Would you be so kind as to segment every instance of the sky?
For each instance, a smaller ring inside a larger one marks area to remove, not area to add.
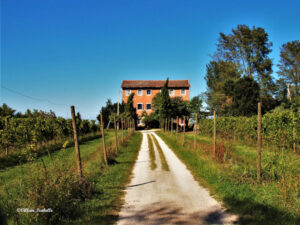
[[[191,86],[190,98],[207,90],[204,78],[207,66],[215,50],[220,31],[228,35],[239,24],[264,28],[273,44],[270,56],[273,60],[274,77],[276,78],[277,64],[279,60],[280,46],[286,42],[300,39],[299,0],[272,1],[254,0],[250,1],[230,0],[225,1],[221,0],[202,1],[198,0],[107,0],[1,0],[1,81],[0,104],[5,103],[18,111],[23,112],[27,109],[54,110],[58,116],[70,117],[70,105],[75,105],[75,110],[80,112],[84,119],[94,119],[109,97],[115,103],[123,80],[144,80],[189,79]]]

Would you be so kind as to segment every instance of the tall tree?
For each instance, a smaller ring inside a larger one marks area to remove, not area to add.
[[[169,79],[167,78],[166,82],[164,84],[163,88],[161,90],[159,106],[159,111],[161,119],[170,118],[171,108],[171,100],[169,95],[168,86]]]
[[[272,62],[268,55],[271,51],[272,44],[269,40],[268,35],[263,28],[253,26],[251,30],[247,25],[238,25],[236,29],[232,29],[232,33],[225,35],[224,33],[220,33],[217,46],[218,46],[215,56],[217,59],[227,61],[233,62],[240,67],[244,76],[252,77],[256,79],[260,86],[261,94],[263,96],[273,93],[275,89],[275,85],[271,76],[272,70]]]
[[[224,86],[226,82],[230,81],[234,81],[238,80],[241,76],[241,72],[236,64],[232,62],[224,61],[221,60],[217,61],[211,61],[206,67],[206,73],[205,78],[207,86],[207,90],[206,94],[207,98],[206,101],[211,111],[212,110],[222,111],[221,109],[224,104],[227,100],[228,97],[225,95],[224,90]]]
[[[136,108],[134,108],[133,100],[134,96],[134,93],[131,93],[128,98],[127,101],[127,102],[124,107],[125,114],[130,118],[135,120],[136,121],[137,119]]]
[[[13,109],[8,106],[7,104],[3,103],[2,107],[1,105],[0,108],[0,117],[13,117],[16,110]]]
[[[297,41],[288,42],[282,45],[280,54],[279,69],[278,74],[282,79],[281,81],[285,83],[286,87],[289,83],[290,85],[289,89],[291,97],[293,100],[293,102],[297,104],[296,107],[299,107],[299,100],[300,72],[300,40],[295,40]]]
[[[226,95],[230,97],[232,101],[228,101],[224,108],[224,114],[238,116],[249,116],[253,115],[257,113],[257,104],[259,100],[259,92],[260,90],[259,85],[253,78],[249,77],[244,77],[239,79],[239,80],[235,82],[231,82],[227,83],[225,91]]]

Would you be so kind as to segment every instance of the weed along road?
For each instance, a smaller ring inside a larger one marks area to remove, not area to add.
[[[210,196],[207,190],[200,186],[195,180],[184,164],[180,161],[170,148],[152,131],[143,131],[143,139],[140,152],[133,171],[131,182],[126,190],[125,203],[120,211],[118,225],[131,224],[231,224],[237,220],[237,216],[225,213],[225,210],[220,203]]]

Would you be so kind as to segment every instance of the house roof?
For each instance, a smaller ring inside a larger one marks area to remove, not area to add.
[[[121,87],[124,88],[161,88],[164,86],[165,80],[123,80]],[[169,80],[168,87],[171,88],[189,88],[190,86],[189,81],[187,80]]]

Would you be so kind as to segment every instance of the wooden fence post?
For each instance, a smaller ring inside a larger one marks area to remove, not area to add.
[[[75,148],[76,157],[77,169],[78,174],[80,181],[81,181],[83,177],[82,172],[82,166],[80,154],[80,147],[79,147],[77,131],[76,125],[75,108],[76,107],[72,106],[71,107],[72,122],[74,138]]]
[[[167,117],[165,120],[165,132],[167,132]]]
[[[173,135],[173,118],[171,118],[171,135]]]
[[[196,149],[197,145],[197,133],[198,119],[198,115],[196,112],[196,121],[194,127],[194,149]]]
[[[214,109],[214,121],[213,136],[213,157],[217,156],[216,155],[216,112]]]
[[[177,116],[176,130],[177,135],[178,133],[179,121],[179,117]]]
[[[114,114],[114,123],[115,135],[116,149],[117,154],[118,152],[118,134],[117,131],[118,133],[117,128],[116,121],[116,117]]]
[[[261,148],[262,144],[261,135],[261,102],[259,102],[258,105],[258,128],[257,146],[257,182],[260,183],[261,181]]]
[[[122,136],[122,143],[124,143],[124,132],[123,134],[124,130],[123,118],[122,117],[121,122]]]
[[[104,154],[103,153],[105,165],[108,165],[107,158],[106,145],[105,140],[104,127],[102,113],[100,113],[101,127],[102,140],[103,144],[103,148]]]
[[[186,124],[186,120],[184,115],[184,122],[183,135],[183,146],[185,143],[185,134]]]
[[[8,128],[8,117],[5,117],[5,129],[7,132]],[[7,144],[5,148],[6,153],[6,157],[8,154],[8,148]]]
[[[296,128],[295,116],[295,112],[293,112],[293,150],[295,154],[296,152],[296,129],[295,126]]]

